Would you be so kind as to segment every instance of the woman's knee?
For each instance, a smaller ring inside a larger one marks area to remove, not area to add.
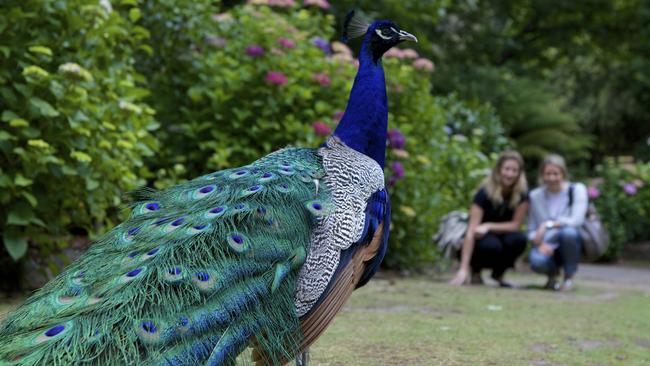
[[[522,232],[516,232],[505,235],[504,240],[505,246],[511,250],[520,254],[525,250],[527,243],[527,238]]]
[[[546,274],[550,272],[552,268],[551,262],[552,258],[545,255],[540,252],[534,247],[529,254],[529,261],[532,270],[538,273],[542,273]]]
[[[503,246],[501,241],[495,234],[489,233],[483,237],[475,241],[475,248],[477,251],[494,252],[500,252]]]
[[[558,238],[561,244],[564,243],[579,243],[580,238],[580,234],[579,230],[575,227],[571,226],[565,226],[560,229]]]

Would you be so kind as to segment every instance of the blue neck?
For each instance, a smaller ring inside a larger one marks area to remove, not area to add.
[[[370,42],[365,41],[362,45],[359,59],[360,65],[350,95],[347,107],[343,117],[333,134],[341,139],[347,146],[372,158],[383,168],[385,160],[387,126],[388,120],[388,114],[386,88],[383,67],[380,58],[374,58],[369,47]]]

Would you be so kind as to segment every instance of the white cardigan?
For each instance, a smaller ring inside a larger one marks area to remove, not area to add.
[[[543,222],[549,220],[553,220],[565,225],[577,227],[581,226],[584,222],[588,205],[588,199],[587,190],[584,184],[580,183],[573,183],[569,182],[566,189],[561,192],[565,197],[567,204],[557,217],[551,217],[548,208],[548,194],[546,186],[541,186],[532,190],[529,196],[530,201],[528,220],[528,239],[533,240],[537,227]],[[573,192],[573,200],[571,208],[568,207],[568,199],[569,187],[572,183],[574,187]]]

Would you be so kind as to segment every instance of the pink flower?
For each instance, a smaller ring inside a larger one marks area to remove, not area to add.
[[[312,75],[312,79],[318,82],[322,86],[327,87],[331,85],[331,81],[329,77],[326,73],[317,73]]]
[[[406,49],[402,50],[402,56],[405,58],[415,59],[419,57],[419,54],[413,49],[407,48],[409,49]]]
[[[352,52],[350,48],[345,44],[341,42],[337,41],[333,41],[331,45],[331,48],[334,53],[338,53],[346,55],[352,57]]]
[[[591,184],[593,186],[598,187],[599,185],[604,184],[604,179],[599,177],[600,178],[596,178],[592,179]]]
[[[400,93],[404,91],[404,87],[400,84],[393,84],[391,87],[391,91],[395,92],[396,93]]]
[[[228,22],[233,20],[233,18],[231,14],[229,13],[217,13],[219,14],[214,14],[212,15],[212,19],[216,22]]]
[[[295,5],[295,1],[293,0],[248,0],[246,4],[253,5],[264,5],[280,7],[290,7]]]
[[[435,67],[433,62],[431,60],[424,58],[418,58],[412,64],[415,69],[422,70],[429,72],[433,72]]]
[[[265,51],[261,46],[255,45],[253,45],[246,48],[246,54],[249,56],[254,57],[258,57],[264,55]]]
[[[269,6],[284,7],[291,7],[295,5],[295,1],[293,0],[268,0],[268,2]]]
[[[312,126],[315,134],[319,136],[328,136],[331,134],[332,130],[330,126],[320,121],[315,121]]]
[[[337,122],[341,120],[342,119],[344,115],[344,111],[338,111],[334,114],[333,119],[333,120]]]
[[[279,44],[283,47],[288,49],[292,49],[296,47],[296,46],[295,42],[289,39],[285,38],[281,38],[276,42]]]
[[[281,49],[273,47],[271,50],[271,53],[274,55],[283,55],[286,53]]]
[[[287,84],[288,80],[286,76],[281,72],[273,71],[272,71],[267,74],[265,79],[269,82],[276,85],[281,86]]]
[[[589,188],[588,186],[588,195],[589,199],[595,199],[599,197],[600,196],[600,192],[598,188],[594,186],[590,186]]]
[[[227,41],[224,37],[207,36],[206,39],[206,43],[213,46],[218,47],[224,47],[227,45]]]
[[[390,48],[385,54],[384,52],[384,57],[394,57],[400,59],[404,58],[404,55],[402,50],[398,48]]]
[[[305,0],[303,3],[304,6],[314,6],[318,7],[322,9],[328,9],[330,6],[329,2],[326,0]]]
[[[632,196],[636,195],[637,192],[637,188],[635,184],[631,183],[626,183],[623,188],[625,192],[626,193],[630,196]]]

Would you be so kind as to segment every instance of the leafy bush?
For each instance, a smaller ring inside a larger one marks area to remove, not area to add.
[[[475,102],[471,102],[461,101],[456,94],[452,94],[446,97],[442,97],[438,99],[444,109],[447,113],[446,132],[449,134],[472,135],[476,134],[481,135],[480,142],[481,151],[487,154],[504,150],[509,144],[508,140],[505,135],[505,131],[495,109],[489,104],[479,104]]]
[[[334,18],[317,7],[286,4],[282,7],[240,5],[220,14],[212,1],[142,1],[137,8],[131,0],[108,10],[81,0],[52,4],[43,2],[12,3],[0,17],[3,42],[0,51],[2,128],[0,135],[2,170],[0,198],[6,215],[1,223],[6,243],[16,258],[24,252],[26,237],[40,243],[61,242],[72,228],[81,227],[92,234],[106,229],[118,215],[121,193],[147,183],[163,188],[208,171],[244,164],[289,144],[315,147],[322,142],[340,120],[356,70],[356,61],[347,45],[326,41],[334,36]],[[410,267],[431,263],[436,254],[430,242],[439,218],[450,210],[466,206],[490,159],[480,152],[483,136],[499,146],[499,122],[488,107],[467,105],[452,98],[431,97],[428,74],[435,66],[412,50],[395,50],[385,58],[390,106],[389,126],[403,131],[406,147],[392,139],[387,171],[394,204],[393,231],[387,264],[392,267]],[[448,134],[444,126],[461,126],[468,136]],[[481,132],[481,119],[489,122],[490,129]]]
[[[111,224],[116,215],[108,212],[120,204],[122,193],[144,183],[139,177],[147,173],[142,158],[157,150],[157,142],[150,132],[158,127],[153,117],[154,111],[141,101],[148,91],[141,87],[143,80],[133,69],[135,51],[149,33],[135,24],[138,18],[137,8],[126,5],[114,11],[98,6],[97,1],[73,0],[58,2],[33,0],[4,2],[0,20],[0,206],[0,223],[5,249],[16,260],[26,253],[28,239],[41,244],[41,250],[52,250],[56,243],[63,245],[70,229],[81,228],[92,234]],[[118,10],[129,12],[130,17],[123,17]]]
[[[394,145],[389,132],[389,150],[386,174],[389,180],[393,211],[392,229],[389,251],[385,262],[387,267],[405,269],[431,265],[437,258],[436,247],[431,243],[441,216],[453,210],[467,207],[477,187],[491,163],[491,159],[481,152],[484,133],[475,117],[480,116],[493,124],[493,131],[498,131],[500,124],[498,118],[485,107],[473,108],[452,97],[435,97],[430,94],[431,85],[425,69],[418,69],[419,62],[407,58],[391,57],[392,51],[385,60],[389,97],[389,125],[403,133],[405,142],[403,147]],[[475,125],[469,136],[453,134],[449,128],[451,124],[461,126]],[[494,142],[504,137],[494,133]],[[401,175],[399,170],[403,170],[403,179],[394,179]]]
[[[597,207],[603,221],[607,228],[611,238],[611,242],[604,259],[612,260],[617,258],[624,246],[629,243],[650,240],[650,163],[640,164],[624,167],[612,161],[608,161],[599,168],[600,177],[592,180],[589,187],[590,198]]]

